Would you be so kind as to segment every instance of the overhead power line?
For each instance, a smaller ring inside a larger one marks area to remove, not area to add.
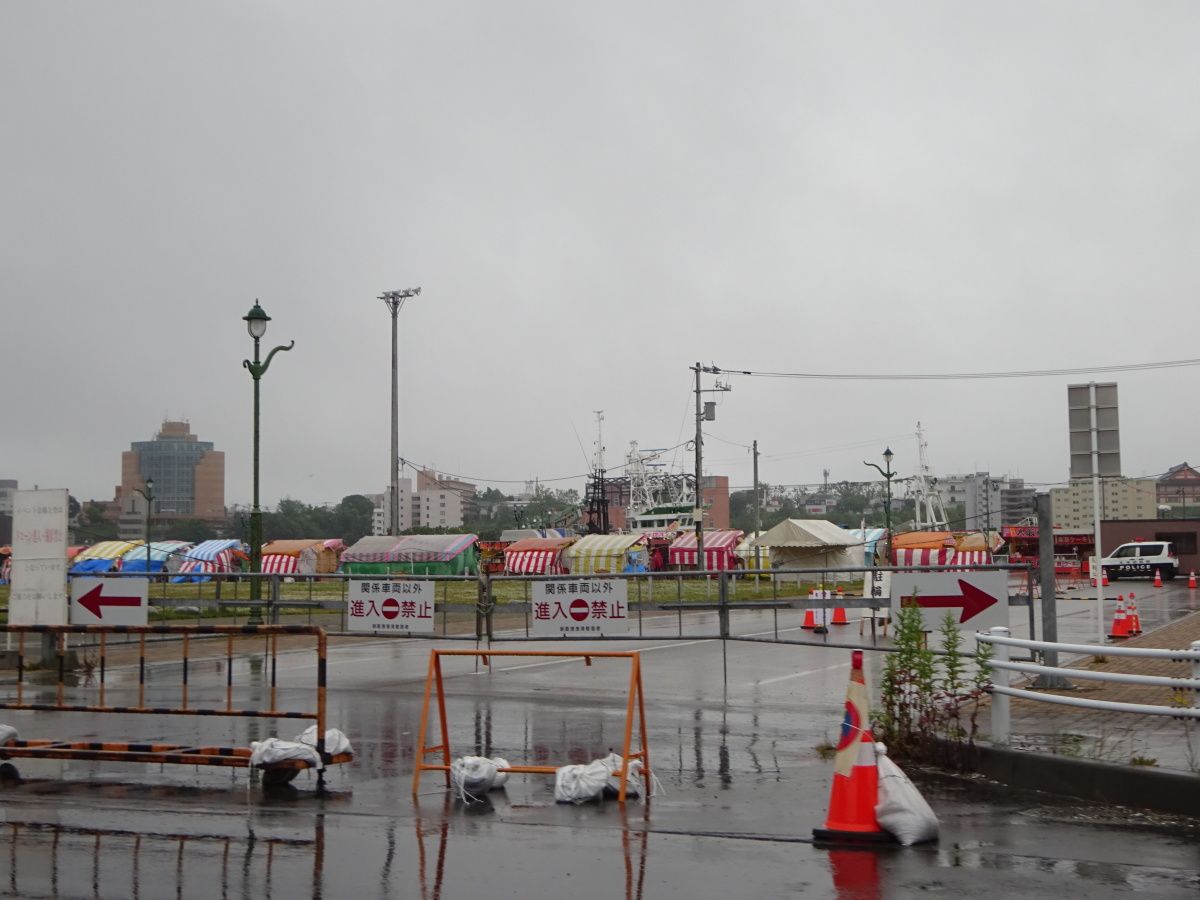
[[[1088,375],[1200,366],[1200,358],[1071,368],[976,372],[930,373],[836,373],[798,372],[780,372],[711,367],[711,371],[721,374],[771,378],[812,380],[889,381],[977,380]]]

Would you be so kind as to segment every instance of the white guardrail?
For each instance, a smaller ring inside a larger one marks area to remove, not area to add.
[[[995,743],[1008,743],[1011,733],[1010,696],[1042,702],[1104,711],[1166,716],[1184,719],[1200,719],[1200,641],[1193,641],[1188,650],[1140,648],[1055,643],[1013,638],[1008,628],[996,627],[986,633],[976,632],[976,642],[993,646],[992,737]],[[1012,672],[1045,676],[1166,687],[1190,693],[1191,706],[1166,706],[1098,700],[1047,693],[1012,687],[1009,680]],[[1090,656],[1119,656],[1149,658],[1191,663],[1191,678],[1183,678],[1096,671],[1068,667],[1053,667],[1010,660],[1010,648],[1056,651],[1061,654],[1080,654]]]

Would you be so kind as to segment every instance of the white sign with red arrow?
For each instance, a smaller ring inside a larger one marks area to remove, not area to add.
[[[72,580],[69,613],[69,623],[75,625],[147,625],[149,580],[144,578],[119,578],[109,579],[76,577]]]
[[[917,605],[922,611],[925,630],[934,631],[941,626],[947,613],[952,614],[960,628],[974,631],[1009,625],[1007,573],[1003,571],[985,571],[977,572],[957,570],[943,573],[893,571],[891,581],[891,603],[894,618],[903,606]]]

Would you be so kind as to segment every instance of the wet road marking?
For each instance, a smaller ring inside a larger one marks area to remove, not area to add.
[[[751,682],[755,685],[767,685],[805,676],[850,667],[850,663],[846,662],[792,673],[767,679]]]

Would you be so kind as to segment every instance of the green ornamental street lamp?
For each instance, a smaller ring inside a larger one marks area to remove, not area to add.
[[[135,492],[141,495],[146,502],[145,544],[146,556],[146,570],[147,576],[151,576],[151,556],[150,552],[151,538],[151,521],[152,505],[154,498],[154,481],[152,477],[148,477],[145,482],[145,490],[134,488]]]
[[[873,463],[864,461],[864,465],[875,468],[885,478],[885,521],[887,556],[887,564],[892,565],[892,544],[891,505],[892,499],[891,484],[892,478],[897,474],[891,470],[891,462],[894,456],[889,447],[884,450],[883,457],[885,461],[886,470]]]
[[[294,346],[294,340],[286,346],[278,346],[272,349],[265,360],[260,362],[260,340],[265,334],[270,318],[256,300],[255,304],[243,318],[246,323],[248,332],[254,341],[254,360],[243,360],[243,366],[249,370],[254,383],[253,420],[253,502],[250,519],[251,567],[252,577],[250,587],[251,610],[247,623],[251,625],[263,625],[261,609],[257,604],[261,602],[262,536],[262,515],[259,503],[260,397],[260,381],[277,352],[291,350]]]

